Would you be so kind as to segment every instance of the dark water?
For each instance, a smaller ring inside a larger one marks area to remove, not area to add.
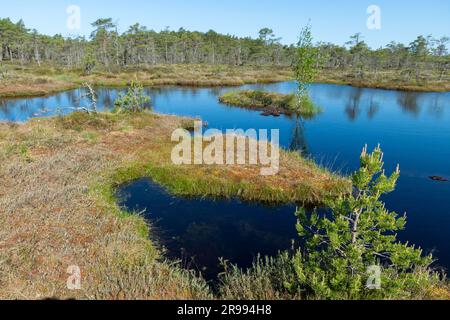
[[[385,154],[385,165],[388,172],[394,169],[397,163],[401,164],[402,173],[397,190],[385,198],[388,208],[408,215],[407,231],[400,233],[400,240],[407,240],[424,248],[426,252],[434,252],[441,266],[450,267],[450,183],[431,181],[428,176],[441,176],[450,179],[450,93],[409,93],[383,90],[355,88],[335,85],[312,85],[311,90],[312,100],[325,111],[313,120],[304,121],[299,127],[294,120],[287,117],[263,117],[257,112],[228,107],[217,102],[217,95],[236,88],[207,89],[168,88],[148,90],[157,112],[187,116],[198,116],[209,123],[210,128],[226,129],[243,128],[280,129],[280,144],[286,148],[301,149],[323,165],[343,173],[350,173],[358,167],[359,154],[364,144],[373,147],[380,143]],[[225,221],[235,219],[239,215],[227,216],[227,212],[240,212],[248,226],[258,229],[261,240],[272,230],[273,246],[262,240],[256,249],[260,252],[270,251],[274,246],[288,246],[292,233],[292,216],[286,212],[272,220],[274,209],[262,209],[237,203],[191,202],[193,206],[205,214],[186,211],[182,215],[170,206],[160,206],[152,193],[157,191],[148,185],[149,192],[144,194],[138,183],[138,187],[129,187],[133,194],[127,203],[130,207],[149,208],[150,218],[162,219],[156,224],[167,233],[167,237],[178,237],[187,232],[211,234],[210,242],[215,242],[217,238],[211,230]],[[45,98],[0,101],[0,120],[23,121],[33,117],[54,115],[57,107],[87,104],[79,101],[80,89]],[[222,251],[230,254],[224,258],[240,260],[244,254],[250,260],[254,249],[234,256],[233,252],[237,252],[246,247],[235,233],[230,233],[227,240],[223,242],[227,247]],[[258,88],[285,93],[295,92],[295,83],[289,82],[268,85],[248,86],[244,88]],[[99,90],[99,109],[110,107],[118,94],[117,90]],[[194,254],[198,256],[203,252],[203,247],[199,246]],[[178,200],[188,208],[190,201]],[[228,231],[223,231],[219,238],[223,240]],[[179,218],[180,225],[170,228]],[[201,228],[202,224],[210,224],[211,228]],[[283,245],[278,242],[277,237],[284,238]],[[183,243],[179,243],[177,248],[188,246]],[[206,212],[213,216],[208,221]],[[188,231],[195,221],[195,228]],[[59,112],[71,112],[65,109]]]
[[[218,258],[223,257],[244,267],[250,266],[257,254],[273,256],[281,249],[289,249],[292,245],[291,240],[297,239],[295,227],[296,220],[294,206],[271,207],[237,201],[216,201],[204,199],[186,199],[174,197],[159,186],[147,179],[142,179],[121,187],[118,196],[122,205],[137,212],[145,212],[145,216],[152,221],[155,228],[151,234],[167,249],[168,257],[182,260],[182,266],[200,271],[206,279],[213,280],[223,269]]]

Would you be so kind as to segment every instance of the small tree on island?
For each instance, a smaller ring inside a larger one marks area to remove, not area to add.
[[[298,94],[302,95],[307,93],[307,84],[313,82],[318,73],[317,63],[318,55],[318,50],[313,44],[313,39],[312,35],[311,26],[308,25],[301,30],[297,47],[294,67],[295,77],[298,82]]]
[[[150,107],[151,101],[150,97],[144,93],[144,89],[142,85],[137,83],[133,81],[131,85],[126,94],[121,94],[115,102],[115,112],[141,112]]]
[[[305,117],[312,117],[321,110],[315,106],[309,97],[308,85],[314,81],[319,71],[318,68],[318,49],[313,44],[313,40],[311,28],[309,25],[302,29],[298,41],[293,69],[298,84],[297,95],[297,103],[292,111],[298,115],[302,114]]]
[[[306,154],[308,149],[304,135],[304,130],[302,122],[302,118],[311,119],[317,114],[321,112],[321,109],[315,105],[309,96],[308,84],[312,83],[315,79],[318,73],[318,50],[313,44],[313,39],[311,29],[309,25],[302,29],[299,38],[297,45],[295,58],[293,68],[298,87],[297,86],[296,101],[290,107],[291,112],[296,116],[296,121],[292,141],[290,148],[291,151],[296,151]]]
[[[330,210],[325,214],[314,212],[308,215],[304,209],[299,209],[296,214],[298,218],[297,228],[298,234],[306,241],[303,255],[299,252],[294,258],[294,264],[297,280],[295,284],[289,284],[290,289],[304,290],[317,297],[333,299],[348,299],[400,297],[405,296],[415,288],[429,284],[430,275],[429,267],[432,262],[432,256],[422,257],[422,250],[409,245],[398,242],[396,232],[404,229],[406,222],[406,216],[400,217],[394,212],[387,210],[380,197],[394,190],[400,174],[399,168],[389,177],[385,175],[382,150],[378,146],[370,155],[365,147],[362,153],[360,169],[352,175],[354,190],[352,194],[340,197],[327,203]],[[368,290],[373,288],[367,288],[371,276],[380,277],[375,280],[382,290]],[[367,270],[378,270],[380,274],[372,274]]]

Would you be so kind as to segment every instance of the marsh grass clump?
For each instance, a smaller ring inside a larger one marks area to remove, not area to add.
[[[59,116],[55,118],[56,124],[63,129],[76,131],[80,132],[86,129],[93,129],[98,130],[111,128],[115,121],[114,115],[101,114],[97,113],[93,114],[89,114],[85,112],[79,111],[78,112],[74,112],[66,116]]]
[[[294,103],[290,106],[290,110],[297,118],[306,119],[312,119],[319,114],[322,113],[322,109],[314,103],[308,94],[297,94],[295,103]]]
[[[284,94],[269,92],[258,90],[244,90],[226,93],[218,98],[220,102],[228,105],[235,106],[247,109],[262,111],[262,115],[269,116],[267,115],[277,116],[284,114],[290,116],[294,115],[306,119],[310,119],[323,111],[318,107],[317,107],[307,95],[289,94]]]
[[[123,300],[169,300],[173,299],[194,300],[203,300],[212,299],[213,296],[205,280],[197,276],[195,272],[183,269],[178,262],[168,261],[153,255],[151,249],[147,250],[132,251],[127,253],[118,251],[108,252],[103,256],[98,256],[92,264],[98,266],[94,272],[88,275],[87,282],[87,287],[83,289],[91,299],[96,299]],[[93,275],[97,278],[94,282]]]
[[[285,300],[302,299],[302,291],[294,292],[286,288],[285,283],[290,283],[296,279],[295,269],[289,252],[283,252],[274,257],[264,257],[258,256],[253,263],[252,267],[246,270],[243,270],[234,265],[223,262],[225,272],[219,275],[219,294],[221,298],[228,300]]]
[[[268,114],[277,115],[284,114],[291,115],[296,101],[294,94],[287,94],[271,93],[258,90],[245,90],[243,91],[236,91],[227,93],[219,97],[219,101],[223,103],[248,109],[262,111]]]
[[[224,94],[219,99],[221,102],[233,105],[257,109],[257,108],[261,108],[260,109],[269,107],[274,106],[287,110],[294,102],[295,96],[292,94],[285,94],[271,93],[259,90],[244,90],[242,91],[235,91]]]
[[[203,126],[203,127],[207,127],[209,125],[205,122],[204,122],[200,119],[189,119],[186,118],[182,119],[180,124],[180,128],[188,131],[192,133],[195,131],[195,123],[197,122],[201,122]]]

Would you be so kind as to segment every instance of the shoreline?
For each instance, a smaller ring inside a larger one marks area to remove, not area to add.
[[[405,92],[428,93],[445,93],[450,92],[450,89],[440,89],[415,86],[391,86],[382,84],[372,85],[368,85],[364,83],[355,83],[340,81],[329,80],[329,81],[314,82],[313,84],[350,86],[355,88],[385,90],[390,91]],[[19,93],[12,92],[0,93],[0,99],[8,100],[40,98],[44,98],[64,92],[74,90],[80,89],[84,86],[78,85],[62,86],[58,88],[45,91],[39,90],[28,92],[30,91],[17,92]],[[213,85],[206,83],[203,85],[194,85],[177,83],[155,84],[151,84],[143,83],[144,87],[153,89],[156,88],[181,87],[188,88],[200,88],[235,87],[237,88],[244,85],[259,84],[273,84],[283,82],[295,81],[292,79],[288,79],[284,80],[277,80],[261,82],[247,82],[240,84],[221,84]],[[97,88],[127,88],[128,84],[99,84],[93,83],[93,86]]]
[[[82,76],[74,72],[49,70],[43,69],[41,76],[40,69],[35,69],[15,71],[12,79],[0,80],[0,99],[12,99],[44,97],[65,91],[79,89],[86,81],[95,87],[112,88],[127,87],[134,78],[148,88],[153,88],[173,86],[198,88],[237,87],[249,84],[261,84],[294,81],[291,70],[284,67],[242,67],[197,65],[169,66],[157,66],[137,71],[125,71],[117,73],[108,72],[95,74],[87,76]],[[378,89],[411,92],[450,92],[450,82],[427,82],[421,85],[412,82],[404,83],[394,78],[395,72],[389,73],[386,77],[386,81],[373,80],[374,76],[380,78],[380,75],[369,75],[367,79],[359,80],[353,79],[349,76],[342,73],[323,71],[318,77],[314,84],[326,84],[343,85],[361,88]],[[167,74],[161,75],[160,69],[167,69]]]

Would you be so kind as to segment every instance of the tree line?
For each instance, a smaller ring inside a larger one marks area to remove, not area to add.
[[[89,37],[66,38],[60,35],[49,36],[41,34],[36,30],[27,29],[22,19],[15,24],[9,19],[0,19],[0,61],[8,61],[23,64],[50,64],[72,69],[79,69],[88,74],[96,68],[112,71],[129,66],[167,64],[221,64],[237,66],[249,65],[292,66],[295,62],[298,44],[283,45],[270,28],[260,29],[258,38],[242,37],[220,34],[212,30],[205,32],[188,31],[182,28],[177,31],[165,30],[157,32],[139,24],[132,25],[124,33],[119,33],[117,24],[109,17],[92,22],[93,31]],[[343,71],[351,70],[354,76],[364,78],[365,72],[376,72],[386,70],[398,70],[407,78],[421,79],[432,73],[443,79],[449,70],[450,60],[448,49],[449,37],[437,38],[420,36],[408,45],[391,41],[387,46],[371,50],[359,33],[352,36],[349,42],[342,46],[323,42],[315,44],[318,67],[328,70]]]

